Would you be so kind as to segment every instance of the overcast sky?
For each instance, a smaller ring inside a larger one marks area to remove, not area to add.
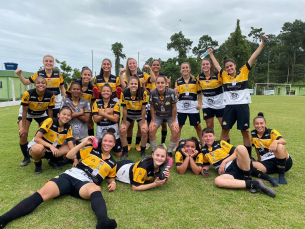
[[[3,62],[16,62],[23,71],[35,72],[42,64],[43,55],[50,54],[61,61],[66,60],[71,67],[81,69],[82,66],[92,66],[91,50],[93,50],[93,71],[98,73],[103,59],[110,58],[113,62],[113,74],[114,72],[114,56],[111,50],[111,45],[116,42],[121,42],[124,46],[123,51],[127,57],[138,59],[138,51],[140,55],[140,68],[149,57],[158,58],[164,60],[177,56],[175,51],[167,51],[166,47],[170,40],[170,36],[181,31],[185,36],[193,41],[193,47],[197,45],[200,37],[207,34],[222,44],[236,28],[236,19],[240,19],[243,36],[250,32],[251,27],[262,28],[265,33],[278,35],[284,22],[292,22],[298,19],[305,21],[304,11],[305,5],[305,0],[258,0],[254,1],[236,0],[157,0],[153,1],[137,0],[54,0],[50,1],[18,0],[6,1],[0,0],[0,61],[3,69]],[[120,62],[125,65],[126,59]]]

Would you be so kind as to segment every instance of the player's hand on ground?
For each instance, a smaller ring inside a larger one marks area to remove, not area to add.
[[[108,186],[108,191],[110,192],[111,191],[115,191],[116,189],[116,184],[114,181],[112,184],[111,182]]]

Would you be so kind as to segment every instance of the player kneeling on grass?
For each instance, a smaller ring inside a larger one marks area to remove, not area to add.
[[[38,207],[43,202],[67,194],[80,199],[91,199],[91,206],[97,217],[98,221],[96,228],[116,228],[117,225],[115,219],[108,219],[106,205],[102,195],[100,185],[105,178],[108,178],[108,191],[113,191],[117,188],[114,180],[116,172],[116,162],[109,153],[115,144],[115,137],[113,133],[106,133],[102,140],[102,145],[101,149],[94,149],[91,145],[94,137],[92,136],[87,137],[83,142],[68,152],[67,157],[71,159],[76,158],[83,160],[75,167],[66,171],[58,176],[53,178],[49,181],[38,191],[31,196],[23,200],[9,211],[0,217],[0,228],[4,228],[6,224],[13,220],[30,213]]]
[[[252,143],[255,147],[259,159],[255,162],[253,162],[253,167],[258,169],[258,171],[269,174],[278,173],[279,177],[278,184],[288,184],[285,178],[285,174],[292,166],[293,162],[285,147],[286,143],[285,139],[281,135],[281,134],[274,129],[270,129],[266,128],[266,121],[262,112],[260,112],[256,118],[254,118],[253,122],[255,130],[251,131],[251,137]],[[265,179],[266,174],[261,174],[261,178]]]
[[[166,120],[171,130],[171,136],[168,149],[168,155],[172,158],[172,152],[175,146],[178,139],[179,127],[178,123],[176,122],[177,110],[176,104],[177,102],[177,97],[176,92],[172,89],[166,87],[167,82],[164,75],[158,75],[156,82],[156,88],[152,90],[151,89],[149,103],[150,101],[151,122],[149,126],[149,136],[150,142],[152,149],[152,153],[157,146],[156,133],[159,127],[160,127],[164,120]]]
[[[57,162],[64,156],[74,147],[73,140],[72,130],[71,125],[67,123],[72,119],[72,113],[71,108],[65,106],[61,108],[57,118],[49,118],[44,121],[37,132],[33,140],[28,144],[29,152],[33,159],[35,164],[35,174],[39,174],[43,172],[41,167],[42,163],[41,159],[45,158],[49,159],[49,163],[53,168],[58,169],[62,169]],[[66,140],[67,144],[64,144]]]
[[[184,174],[189,167],[192,171],[195,175],[199,175],[201,173],[203,166],[203,153],[201,152],[198,140],[194,137],[191,138],[186,140],[180,140],[175,155],[175,161],[177,170],[179,174]]]
[[[210,165],[213,165],[218,172],[219,176],[214,180],[216,186],[224,188],[241,188],[254,189],[259,190],[272,197],[275,197],[275,193],[272,189],[268,187],[260,180],[252,180],[251,175],[251,161],[247,150],[245,146],[240,145],[235,148],[234,146],[224,141],[215,141],[216,136],[213,129],[209,128],[205,128],[202,133],[205,144],[202,148],[203,158],[203,165],[202,176],[208,176],[208,170],[210,169]]]
[[[169,170],[172,164],[172,159],[169,157],[167,157],[167,153],[164,146],[160,145],[155,150],[150,156],[136,163],[132,161],[128,160],[119,161],[117,165],[117,169],[116,180],[120,181],[125,183],[132,184],[132,191],[141,191],[153,188],[162,185],[168,180],[170,175]],[[150,183],[145,183],[150,181],[154,181]]]

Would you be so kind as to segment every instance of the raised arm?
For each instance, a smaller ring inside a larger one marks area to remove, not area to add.
[[[251,56],[249,60],[248,61],[248,62],[250,66],[251,68],[255,60],[258,56],[262,50],[266,43],[263,38],[261,38],[262,42],[256,50]],[[268,38],[267,36],[264,37]]]
[[[25,79],[22,74],[22,70],[20,69],[16,69],[15,72],[18,76],[21,82],[25,85],[30,85],[31,83],[29,79]]]
[[[126,71],[126,69],[125,68],[121,68],[120,72],[120,76],[118,77],[120,77],[120,81],[121,83],[122,89],[126,88],[127,86],[124,80],[124,76],[123,76]]]
[[[221,67],[213,54],[213,50],[214,49],[210,48],[206,51],[208,51],[211,59],[215,68],[219,73],[221,69]]]

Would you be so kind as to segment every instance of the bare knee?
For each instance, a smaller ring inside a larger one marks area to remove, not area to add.
[[[100,186],[95,185],[91,187],[89,191],[89,196],[94,192],[101,192],[101,190]]]
[[[242,145],[238,145],[236,148],[237,157],[238,156],[248,156],[249,155],[246,147]]]
[[[222,177],[220,176],[219,176],[215,178],[214,182],[217,187],[224,187],[224,181]]]

